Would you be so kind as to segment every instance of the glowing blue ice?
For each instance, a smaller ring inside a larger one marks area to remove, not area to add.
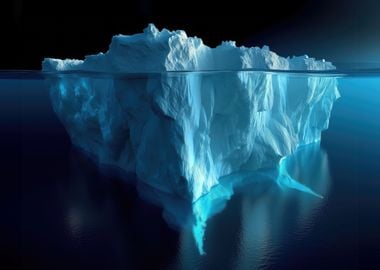
[[[298,146],[318,141],[322,130],[327,128],[333,103],[339,96],[335,77],[308,77],[239,70],[253,68],[290,70],[322,70],[335,68],[330,62],[316,60],[307,56],[284,58],[270,51],[268,47],[258,48],[237,47],[234,42],[225,42],[214,49],[204,45],[201,39],[189,37],[182,31],[158,30],[150,24],[143,33],[129,36],[115,35],[107,52],[89,56],[84,60],[70,60],[44,59],[43,71],[75,71],[71,73],[49,78],[53,107],[69,133],[73,143],[97,158],[102,163],[135,172],[142,182],[164,192],[177,195],[194,203],[219,183],[220,178],[240,170],[251,170],[277,166],[280,160],[295,151]],[[289,177],[278,181],[301,189]],[[166,71],[218,70],[221,72],[166,72]],[[86,74],[78,71],[89,71],[106,72],[101,76]]]
[[[255,171],[242,171],[223,177],[219,179],[220,183],[211,189],[210,192],[200,198],[192,204],[188,204],[184,201],[164,193],[157,192],[155,189],[144,186],[139,188],[139,192],[141,196],[150,201],[163,207],[163,215],[166,221],[174,227],[186,231],[191,231],[196,246],[200,254],[205,254],[206,252],[204,245],[208,220],[222,211],[235,192],[252,200],[263,197],[271,196],[275,198],[276,205],[276,210],[283,209],[286,205],[288,197],[296,198],[300,205],[297,213],[307,219],[310,214],[311,209],[323,203],[322,196],[327,196],[329,188],[330,178],[328,165],[327,154],[320,148],[318,143],[314,143],[300,149],[293,154],[281,161],[280,165],[275,168]],[[267,224],[271,224],[275,221],[268,221],[268,216],[281,216],[281,211],[274,213],[268,213],[269,209],[264,216]],[[261,215],[254,217],[257,222],[261,222]],[[277,218],[276,225],[281,227],[281,219]],[[297,178],[299,181],[294,180],[293,177]]]

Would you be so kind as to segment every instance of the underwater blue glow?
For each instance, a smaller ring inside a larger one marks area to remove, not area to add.
[[[316,193],[308,187],[302,184],[301,183],[294,179],[289,175],[287,167],[287,163],[290,157],[287,157],[280,161],[279,167],[279,171],[277,179],[277,184],[282,188],[291,188],[313,195],[322,199],[324,197],[323,196]]]

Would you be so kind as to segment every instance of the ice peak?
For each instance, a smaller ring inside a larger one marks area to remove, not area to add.
[[[143,31],[147,36],[151,36],[156,37],[159,32],[159,31],[153,23],[149,23],[148,25]]]

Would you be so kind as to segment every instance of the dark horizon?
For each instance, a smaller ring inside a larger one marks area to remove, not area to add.
[[[6,52],[1,62],[0,69],[40,69],[43,57],[66,58],[76,58],[81,59],[86,55],[106,51],[112,36],[116,34],[132,34],[141,32],[148,23],[154,23],[158,28],[179,29],[185,30],[189,36],[199,36],[208,46],[215,46],[225,40],[236,40],[238,45],[259,46],[267,45],[274,51],[283,56],[307,54],[312,57],[323,58],[335,62],[380,62],[380,40],[380,17],[380,3],[373,0],[356,1],[324,0],[296,0],[277,3],[273,1],[257,2],[257,9],[247,8],[243,1],[234,1],[234,5],[219,3],[217,8],[199,0],[189,4],[173,2],[158,3],[152,0],[135,0],[122,4],[112,0],[98,4],[87,5],[76,1],[52,2],[38,4],[20,0],[13,0],[10,11],[5,13],[3,51]]]

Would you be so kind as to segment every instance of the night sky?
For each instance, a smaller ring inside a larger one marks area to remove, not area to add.
[[[372,0],[305,0],[283,1],[250,1],[254,7],[248,7],[243,1],[235,0],[227,4],[217,3],[217,8],[205,1],[155,1],[151,0],[131,1],[96,1],[85,3],[77,0],[55,1],[31,1],[15,0],[7,4],[1,3],[2,37],[1,41],[2,57],[0,69],[40,69],[41,60],[45,57],[68,58],[81,58],[85,55],[107,50],[111,36],[119,33],[128,34],[139,32],[151,21],[159,28],[165,27],[171,30],[182,29],[190,35],[195,35],[202,38],[207,45],[215,46],[223,40],[236,40],[239,45],[269,45],[271,49],[284,56],[305,54],[338,62],[380,62],[380,1]]]

